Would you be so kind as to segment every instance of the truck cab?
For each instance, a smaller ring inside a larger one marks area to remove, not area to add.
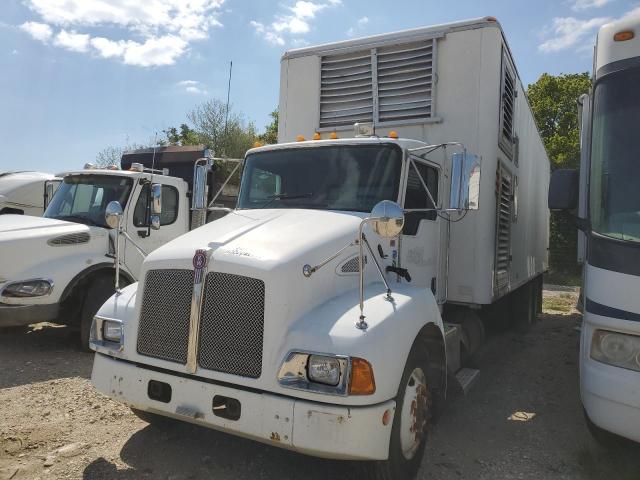
[[[98,169],[89,164],[85,169],[67,172],[61,176],[62,181],[41,218],[10,214],[0,216],[0,327],[25,325],[38,322],[51,321],[67,324],[80,331],[81,343],[87,349],[91,321],[98,308],[114,291],[114,260],[116,249],[121,253],[118,264],[122,286],[136,281],[145,256],[160,246],[198,226],[192,217],[194,197],[190,191],[195,161],[203,167],[205,183],[200,191],[205,205],[209,189],[205,180],[210,179],[213,162],[201,147],[171,147],[152,152],[132,152],[123,156],[125,160],[134,154],[143,159],[149,157],[161,164],[177,158],[184,171],[178,169],[183,176],[169,175],[169,169],[150,169],[140,163],[128,162],[126,170],[112,168]],[[112,229],[104,219],[108,205],[116,201],[122,210],[120,229]],[[162,207],[157,216],[157,222],[152,222],[152,190],[155,190]]]
[[[40,216],[42,215],[55,190],[61,182],[60,178],[48,173],[29,171],[22,172],[8,172],[0,173],[0,215],[5,214],[10,214]]]

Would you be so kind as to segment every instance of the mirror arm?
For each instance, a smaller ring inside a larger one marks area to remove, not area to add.
[[[133,239],[126,231],[122,230],[121,229],[121,234],[132,243],[132,244],[138,252],[142,257],[143,259],[146,258],[147,254],[137,245]]]
[[[359,264],[359,304],[360,314],[359,319],[355,326],[358,329],[365,330],[369,327],[365,320],[364,311],[364,266],[363,235],[363,229],[365,224],[372,220],[372,218],[368,217],[361,221],[358,228]]]
[[[242,164],[242,162],[238,162],[237,164],[219,189],[216,193],[213,198],[209,204],[209,207],[212,207],[215,201],[222,192],[224,188],[225,187]]]
[[[369,251],[378,271],[383,282],[386,288],[386,300],[393,301],[393,297],[391,295],[392,291],[379,264],[366,237],[363,232],[362,238],[364,243]]]
[[[358,242],[356,239],[343,247],[334,254],[329,257],[317,265],[312,267],[312,266],[306,263],[303,267],[303,275],[308,278],[314,273],[336,258],[346,250],[351,247],[357,244]]]
[[[428,196],[431,203],[435,208],[436,204],[431,193],[428,188],[417,167],[414,160],[410,157],[409,156],[409,160],[414,169],[417,174],[420,181]]]

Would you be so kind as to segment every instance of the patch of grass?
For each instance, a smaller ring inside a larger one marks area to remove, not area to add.
[[[543,299],[543,313],[571,313],[575,306],[576,300],[574,295],[567,293],[560,293],[562,294],[545,296]]]

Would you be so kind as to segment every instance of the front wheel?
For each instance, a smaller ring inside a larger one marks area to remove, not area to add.
[[[427,429],[431,416],[431,394],[427,377],[428,355],[423,345],[416,343],[413,348],[407,361],[396,399],[396,409],[391,434],[388,460],[370,463],[371,477],[378,480],[407,480],[415,477],[422,461],[424,454],[427,437]]]
[[[85,296],[80,316],[80,348],[85,351],[90,351],[89,346],[90,332],[93,318],[104,303],[115,293],[115,289],[113,276],[109,275],[100,275],[91,282],[85,292]]]

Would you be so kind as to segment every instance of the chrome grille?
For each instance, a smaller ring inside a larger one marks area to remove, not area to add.
[[[140,354],[179,363],[186,364],[190,321],[190,315],[193,287],[193,271],[174,269],[172,270],[152,270],[147,273],[144,290],[137,341],[137,350]]]
[[[211,272],[206,276],[199,334],[199,352],[198,363],[202,368],[246,377],[257,378],[261,375],[263,346],[265,289],[263,281],[238,275],[215,272]]]

